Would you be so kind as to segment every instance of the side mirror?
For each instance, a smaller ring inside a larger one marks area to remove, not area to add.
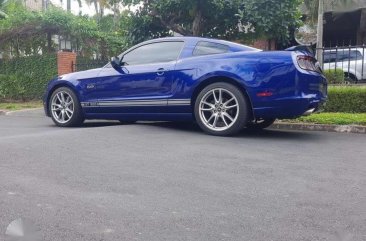
[[[112,67],[116,70],[120,70],[121,68],[120,59],[117,57],[112,57],[111,62]]]

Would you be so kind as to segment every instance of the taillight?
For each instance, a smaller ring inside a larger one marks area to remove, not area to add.
[[[299,67],[305,70],[317,72],[321,73],[322,71],[319,64],[316,60],[316,59],[310,56],[304,55],[299,55],[298,57],[297,55],[297,60]]]

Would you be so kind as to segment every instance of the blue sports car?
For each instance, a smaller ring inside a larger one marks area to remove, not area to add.
[[[293,118],[314,113],[327,98],[327,82],[317,62],[311,53],[302,48],[293,48],[283,51],[263,51],[243,45],[226,41],[193,37],[172,37],[152,40],[141,43],[124,52],[102,68],[68,74],[56,78],[49,83],[44,98],[44,107],[47,116],[51,117],[57,126],[68,127],[81,125],[85,119],[104,119],[117,120],[128,123],[140,120],[159,121],[196,121],[205,132],[215,135],[232,135],[244,128],[261,129],[268,127],[277,119]]]

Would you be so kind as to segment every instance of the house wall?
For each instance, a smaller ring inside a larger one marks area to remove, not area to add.
[[[351,11],[336,11],[326,12],[324,15],[324,34],[323,38],[324,42],[324,46],[330,47],[337,46],[359,45],[366,44],[366,8],[361,8]]]
[[[261,49],[264,50],[276,50],[276,44],[275,40],[261,39],[259,40],[254,41],[254,43],[249,46],[251,46],[255,48]]]

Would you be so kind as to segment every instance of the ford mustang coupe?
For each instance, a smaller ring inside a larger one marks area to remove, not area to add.
[[[317,62],[309,51],[299,48],[293,48],[283,51],[263,51],[243,45],[220,40],[192,37],[172,37],[152,40],[134,46],[117,57],[112,58],[111,62],[102,68],[68,74],[57,77],[48,84],[44,99],[44,107],[47,116],[51,117],[57,126],[68,127],[81,125],[85,119],[104,119],[117,120],[128,123],[141,120],[158,121],[196,121],[205,132],[214,135],[232,135],[244,128],[261,129],[268,127],[277,119],[293,118],[314,113],[327,98],[327,82]]]

